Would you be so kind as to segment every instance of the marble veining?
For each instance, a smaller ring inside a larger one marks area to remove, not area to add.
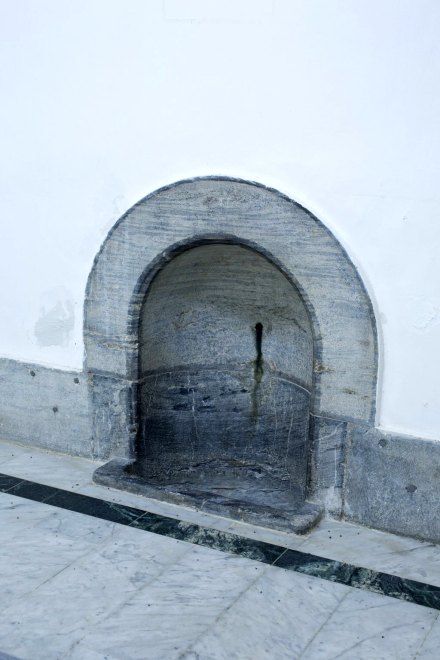
[[[431,660],[438,657],[440,646],[440,614],[438,614],[431,627],[428,631],[426,635],[423,643],[415,657],[415,660]]]
[[[435,586],[355,566],[345,563],[311,555],[298,551],[288,549],[275,562],[276,566],[319,577],[362,589],[436,609],[440,609],[440,588]]]
[[[285,572],[269,567],[267,571],[216,621],[215,625],[199,638],[193,646],[180,657],[186,660],[192,660],[209,658],[213,660],[241,660],[249,657],[252,651],[257,658],[271,660],[278,658],[296,658],[319,630],[350,590],[346,587],[333,584],[307,576],[296,574],[287,576]]]
[[[78,642],[104,619],[118,611],[137,591],[162,574],[173,563],[186,553],[191,551],[190,547],[156,536],[151,536],[145,544],[137,535],[127,534],[125,528],[112,528],[112,533],[98,546],[88,543],[85,552],[77,550],[66,559],[66,545],[71,548],[72,554],[77,543],[61,534],[51,536],[53,553],[58,555],[60,564],[56,566],[45,550],[49,534],[33,531],[33,544],[28,542],[34,556],[27,561],[34,572],[38,555],[42,557],[42,569],[47,561],[52,567],[51,580],[44,573],[35,586],[26,574],[26,584],[37,588],[27,591],[24,598],[18,598],[18,593],[6,600],[0,620],[0,639],[7,639],[11,621],[15,622],[15,644],[13,650],[20,657],[36,659],[61,658]],[[48,644],[48,633],[52,637]],[[18,550],[16,542],[13,547]]]
[[[332,581],[332,571],[342,579],[349,568],[306,556],[302,565],[307,570],[329,571],[326,579],[254,560],[242,556],[243,548],[230,543],[220,551],[203,545],[213,530],[196,530],[192,524],[175,521],[183,540],[144,529],[123,516],[121,524],[6,493],[0,494],[0,515],[5,524],[0,527],[0,589],[3,595],[0,622],[0,648],[3,653],[24,660],[202,660],[327,660],[341,658],[348,660],[436,660],[440,635],[439,611]],[[375,576],[356,569],[350,578],[366,582],[368,589]],[[149,521],[154,525],[163,523],[158,515]]]
[[[69,484],[69,489],[76,490],[90,481],[90,474],[97,466],[96,462],[71,456],[65,456],[51,452],[45,452],[36,448],[32,449],[11,445],[10,453],[0,454],[0,463],[8,474],[55,487],[64,488]],[[50,464],[50,470],[46,467]],[[4,456],[6,460],[2,461]]]
[[[287,549],[279,545],[242,537],[236,534],[217,530],[119,504],[18,479],[12,480],[6,475],[0,475],[4,484],[1,488],[4,492],[39,501],[55,506],[152,533],[215,549],[282,568],[358,588],[378,593],[435,609],[440,609],[440,587],[433,585],[361,567],[294,549]]]
[[[332,659],[351,660],[413,660],[416,653],[421,647],[437,615],[436,611],[397,601],[375,594],[351,589],[339,606],[332,614],[301,655],[301,660],[328,660]],[[432,656],[430,660],[435,660],[436,656]]]
[[[93,649],[109,659],[123,658],[134,660],[171,660],[176,658],[202,634],[213,625],[220,615],[232,605],[259,577],[266,568],[254,562],[220,552],[208,551],[204,548],[194,548],[174,563],[157,579],[136,592],[124,608],[120,608],[111,618],[105,619],[73,649],[69,659],[82,660]],[[141,630],[141,635],[133,633]]]

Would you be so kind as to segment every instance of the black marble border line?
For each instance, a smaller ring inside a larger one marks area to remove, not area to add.
[[[420,605],[440,610],[440,587],[364,568],[268,543],[247,538],[233,533],[220,531],[157,514],[78,493],[57,488],[0,473],[0,492],[39,502],[172,538],[234,554],[278,567],[373,592]]]

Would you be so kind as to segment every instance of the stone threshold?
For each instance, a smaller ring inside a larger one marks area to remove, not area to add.
[[[317,504],[305,501],[298,508],[291,510],[286,507],[286,511],[269,506],[258,505],[247,501],[239,494],[234,497],[234,489],[228,489],[228,495],[215,492],[210,492],[206,486],[201,488],[195,479],[185,484],[180,483],[169,485],[163,485],[152,480],[147,480],[139,476],[133,471],[134,461],[130,459],[115,458],[94,470],[93,481],[97,484],[158,500],[192,508],[196,510],[263,527],[273,530],[303,535],[310,531],[320,520],[324,514],[323,507]]]

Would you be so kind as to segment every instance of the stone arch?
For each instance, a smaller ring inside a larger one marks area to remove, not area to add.
[[[135,205],[114,225],[95,259],[87,285],[84,315],[85,369],[89,375],[94,423],[94,452],[95,456],[133,455],[137,425],[136,414],[138,366],[139,316],[145,294],[154,275],[172,258],[189,247],[209,242],[227,242],[248,246],[263,255],[280,269],[299,291],[312,321],[314,343],[313,393],[311,411],[313,419],[312,432],[314,436],[312,467],[317,488],[341,488],[342,476],[338,474],[330,486],[319,477],[322,453],[326,450],[322,441],[333,425],[344,429],[347,422],[373,424],[375,419],[377,364],[377,334],[372,304],[358,272],[344,249],[330,231],[305,208],[281,193],[257,183],[225,177],[202,177],[178,182],[153,192]],[[343,455],[345,435],[340,440],[338,451]]]

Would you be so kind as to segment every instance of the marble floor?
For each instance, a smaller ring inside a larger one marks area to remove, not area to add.
[[[440,546],[326,519],[305,538],[264,529],[110,489],[92,483],[92,474],[98,463],[20,446],[4,441],[0,443],[0,535],[0,658],[104,660],[181,658],[186,660],[249,659],[417,659],[440,659]]]

